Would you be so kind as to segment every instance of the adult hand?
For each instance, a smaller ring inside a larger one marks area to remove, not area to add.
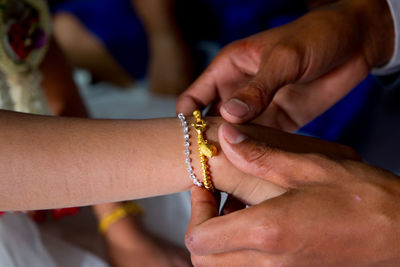
[[[219,217],[215,199],[206,191],[198,188],[192,188],[192,213],[185,243],[192,253],[192,260],[195,266],[354,266],[400,266],[400,249],[398,245],[400,238],[400,218],[398,210],[400,199],[400,183],[397,176],[382,170],[348,158],[327,156],[320,154],[294,153],[247,139],[230,125],[223,125],[220,131],[220,142],[224,152],[234,165],[242,170],[282,186],[289,190],[284,195],[265,201],[260,204]]]
[[[350,0],[338,2],[310,12],[292,23],[235,42],[223,49],[206,70],[178,100],[177,111],[187,113],[215,102],[222,116],[229,122],[240,123],[258,118],[257,123],[288,131],[294,131],[325,111],[344,96],[364,78],[372,68],[382,65],[390,59],[394,44],[393,22],[386,1],[378,0]]]
[[[286,190],[280,186],[246,173],[234,167],[221,149],[217,149],[221,152],[217,156],[212,158],[208,161],[213,178],[214,186],[218,189],[227,193],[246,204],[251,205],[258,204],[264,200],[278,196],[286,192]],[[237,127],[248,136],[268,145],[274,147],[295,153],[314,153],[328,155],[333,157],[348,158],[358,158],[358,155],[351,149],[343,145],[336,144],[314,138],[284,132],[268,127],[253,124],[237,125]],[[208,127],[207,134],[207,138],[210,143],[220,146],[218,141],[219,139],[218,134],[220,126],[225,122],[220,118],[207,117],[207,123]],[[199,159],[193,158],[193,169],[200,170],[201,168]],[[235,208],[236,205],[230,201],[228,206],[224,206],[224,212],[228,212]],[[198,172],[197,177],[201,177],[202,173]],[[196,139],[191,141],[196,143]],[[195,138],[194,134],[192,138]]]

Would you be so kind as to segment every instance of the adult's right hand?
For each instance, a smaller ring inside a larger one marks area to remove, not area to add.
[[[177,111],[188,114],[195,109],[216,102],[222,116],[229,122],[240,123],[258,118],[257,123],[288,131],[294,131],[325,111],[345,95],[361,81],[362,81],[372,68],[385,64],[391,58],[394,42],[394,30],[391,14],[386,2],[381,0],[343,0],[312,11],[292,23],[255,35],[228,45],[215,59],[208,68],[178,100]]]
[[[185,242],[191,253],[194,266],[275,266],[322,266],[326,267],[347,266],[400,266],[400,250],[398,245],[400,237],[400,218],[398,211],[400,196],[400,182],[398,176],[358,161],[357,155],[344,147],[340,148],[341,153],[332,153],[333,143],[318,144],[319,152],[315,151],[316,145],[312,140],[299,136],[297,142],[283,142],[281,146],[272,145],[267,142],[250,138],[227,123],[220,127],[219,134],[220,145],[226,156],[236,168],[244,172],[281,186],[287,190],[285,194],[261,202],[248,208],[235,211],[219,217],[217,202],[209,192],[201,188],[192,188],[192,211]],[[251,196],[256,190],[246,195]],[[304,147],[299,150],[299,145]],[[324,147],[329,150],[323,151]]]

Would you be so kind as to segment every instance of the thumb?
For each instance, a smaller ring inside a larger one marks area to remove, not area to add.
[[[185,237],[185,244],[188,249],[192,252],[197,250],[197,247],[203,244],[197,244],[195,237],[199,234],[198,229],[201,229],[201,225],[206,222],[210,219],[218,216],[218,207],[217,202],[213,195],[210,192],[203,188],[195,186],[192,186],[191,191],[191,213],[190,218]]]
[[[189,227],[194,227],[199,225],[203,223],[209,219],[215,217],[219,215],[218,210],[218,206],[216,198],[207,190],[203,188],[195,186],[192,186],[191,191],[191,215],[189,225]]]
[[[286,46],[281,45],[273,48],[269,51],[265,52],[257,74],[246,84],[235,91],[231,98],[221,106],[220,114],[229,122],[234,123],[241,123],[255,119],[258,116],[266,109],[273,99],[275,94],[278,90],[286,85],[296,82],[301,77],[302,69],[302,55],[300,51]]]

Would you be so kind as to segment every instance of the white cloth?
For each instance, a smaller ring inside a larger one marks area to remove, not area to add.
[[[394,24],[395,36],[395,43],[394,52],[390,61],[384,66],[373,70],[373,74],[378,75],[387,75],[400,71],[400,0],[385,0],[387,1],[390,8]]]
[[[23,266],[36,267],[67,267],[71,266],[78,267],[108,267],[106,263],[92,254],[79,248],[70,245],[52,236],[42,234],[39,230],[34,222],[26,215],[21,213],[17,214],[13,214],[7,213],[0,217],[0,267],[19,267]]]

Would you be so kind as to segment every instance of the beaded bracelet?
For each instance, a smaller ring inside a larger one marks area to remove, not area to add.
[[[193,166],[192,168],[190,154],[191,154],[190,149],[190,137],[188,124],[187,124],[185,116],[181,113],[180,114],[179,112],[178,117],[180,120],[183,127],[185,142],[185,150],[187,169],[189,173],[190,177],[190,178],[194,184],[200,187],[202,187],[202,183],[197,179],[194,173]]]
[[[202,181],[205,188],[211,192],[215,192],[215,188],[212,182],[209,169],[208,163],[208,159],[216,155],[217,154],[217,150],[216,146],[209,144],[205,137],[205,133],[207,125],[205,121],[202,119],[200,110],[197,110],[192,113],[196,120],[192,125],[195,129],[198,135],[197,137],[198,145],[198,149],[200,153],[200,160],[202,169],[203,181]]]

